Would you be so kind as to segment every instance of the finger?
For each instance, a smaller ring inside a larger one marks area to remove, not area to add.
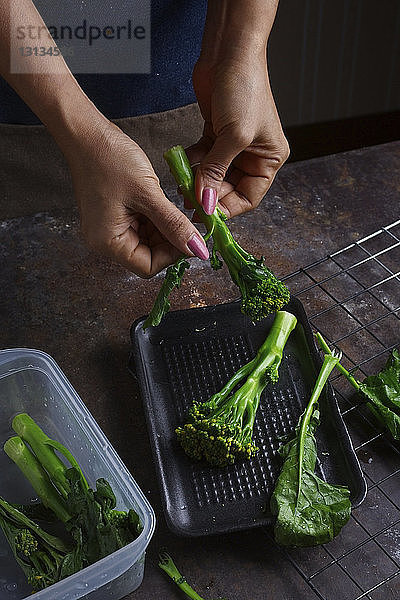
[[[269,189],[275,177],[277,172],[287,158],[289,152],[283,144],[279,151],[274,152],[251,146],[245,151],[240,153],[233,161],[233,166],[221,188],[220,195],[220,205],[222,210],[226,213],[228,217],[232,217],[257,207]]]
[[[187,155],[191,166],[195,176],[199,166],[201,162],[212,147],[212,142],[210,139],[203,136],[196,143],[189,147],[185,149]],[[184,205],[186,209],[192,209],[193,207],[189,200],[184,199]]]
[[[240,153],[233,161],[234,166],[249,175],[256,176],[263,176],[271,179],[271,182],[280,168],[284,163],[288,156],[288,150],[287,154],[284,148],[279,153],[265,152],[263,150],[256,147],[250,147],[245,151]]]
[[[271,184],[271,179],[264,177],[255,177],[243,175],[235,187],[230,191],[226,190],[226,194],[220,199],[219,204],[223,212],[230,218],[253,209],[258,206],[268,190]]]
[[[114,237],[108,245],[108,252],[106,252],[111,258],[130,271],[135,273],[141,277],[148,278],[153,276],[169,265],[176,261],[180,255],[180,251],[165,240],[161,240],[159,244],[151,248],[147,245],[141,242],[136,231],[130,227],[122,234]]]
[[[226,132],[216,138],[211,148],[202,160],[196,174],[195,185],[196,196],[207,214],[212,214],[215,208],[223,180],[230,165],[233,160],[250,142],[241,136]]]
[[[209,255],[207,247],[200,233],[194,225],[173,203],[168,200],[160,190],[158,194],[153,194],[150,200],[143,207],[143,212],[147,217],[170,243],[183,253],[196,256],[205,261]]]

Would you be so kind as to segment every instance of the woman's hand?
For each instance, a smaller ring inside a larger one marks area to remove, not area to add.
[[[200,58],[195,67],[193,75],[193,84],[204,121],[204,131],[199,141],[187,150],[191,164],[200,163],[196,172],[196,194],[198,199],[209,214],[213,212],[217,198],[221,208],[229,218],[257,207],[269,188],[278,170],[289,156],[289,148],[283,132],[269,83],[265,53],[262,49],[257,59],[252,55],[247,58],[222,60],[215,65],[209,64],[208,60]]]
[[[80,210],[82,231],[89,245],[100,253],[107,255],[128,269],[143,277],[151,277],[184,253],[206,259],[208,251],[197,229],[178,208],[167,199],[160,188],[158,180],[146,155],[134,142],[100,112],[83,92],[64,60],[62,54],[39,57],[34,55],[21,59],[21,70],[10,71],[11,49],[18,58],[18,37],[10,34],[17,30],[16,22],[11,23],[10,0],[0,1],[0,73],[39,117],[62,150],[70,166],[75,194]],[[30,22],[30,27],[46,33],[46,26],[32,0],[19,0],[17,13],[21,27]]]
[[[196,196],[206,212],[213,213],[217,197],[221,208],[229,218],[255,208],[268,190],[277,172],[289,155],[289,147],[282,130],[270,87],[267,68],[267,44],[278,6],[278,0],[208,0],[207,13],[200,57],[193,71],[193,84],[204,121],[203,135],[195,145],[187,150],[192,165],[199,163],[196,175]]]
[[[204,259],[208,258],[208,251],[200,234],[191,221],[171,202],[165,197],[151,164],[146,155],[138,145],[115,125],[103,117],[88,134],[83,135],[78,131],[72,138],[60,143],[71,170],[74,190],[80,212],[82,233],[89,246],[99,253],[108,256],[126,268],[142,277],[151,277],[173,262],[183,253]]]

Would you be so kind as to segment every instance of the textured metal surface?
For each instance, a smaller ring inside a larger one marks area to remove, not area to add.
[[[287,557],[321,600],[334,600],[339,597],[347,600],[376,599],[398,599],[400,595],[400,445],[376,423],[365,406],[365,402],[342,377],[334,375],[330,377],[337,392],[343,417],[349,428],[368,483],[368,492],[365,509],[353,511],[350,523],[333,543],[316,549],[286,553]],[[318,298],[310,318],[313,328],[321,331],[331,344],[336,345],[344,351],[344,362],[358,379],[377,372],[385,363],[391,350],[396,347],[400,350],[400,219],[317,262],[302,268],[287,278],[287,283],[297,288],[297,295]]]
[[[43,207],[40,194],[34,204],[24,207],[25,217],[13,219],[15,209],[3,194],[0,198],[1,210],[10,216],[0,224],[1,283],[0,287],[1,347],[27,346],[41,349],[52,355],[67,375],[146,494],[158,514],[158,526],[147,556],[145,580],[131,600],[158,598],[176,599],[180,596],[155,565],[159,546],[167,546],[181,568],[206,598],[214,598],[220,595],[232,600],[251,600],[280,597],[284,600],[313,600],[318,597],[287,560],[283,558],[261,530],[195,540],[178,538],[169,533],[164,522],[141,403],[135,383],[126,368],[129,354],[129,325],[148,311],[161,279],[143,281],[87,251],[79,239],[77,219],[71,212],[56,211],[35,216]],[[357,240],[398,218],[400,191],[400,142],[284,166],[259,209],[234,220],[231,226],[241,243],[266,256],[271,267],[281,274],[287,274]],[[212,274],[207,266],[194,261],[179,294],[174,297],[173,308],[183,308],[232,300],[237,295],[225,271]],[[372,486],[399,468],[400,461],[395,450],[380,456],[381,438],[358,450]],[[375,531],[379,533],[380,523],[392,523],[390,500],[382,508],[371,494],[356,515],[363,524],[375,524]],[[329,298],[315,287],[301,297],[310,315],[328,306]],[[351,546],[341,539],[335,542],[336,556],[366,537],[363,527],[356,522],[352,526]],[[349,415],[357,444],[362,444],[372,432],[354,413]],[[399,475],[379,484],[390,498],[400,503]],[[342,580],[342,571],[338,566],[327,582],[322,574],[314,577],[327,587]],[[356,359],[363,360],[367,341],[357,347]],[[309,573],[318,558],[304,553],[304,562],[310,561]],[[395,538],[396,530],[392,536],[386,535],[383,540],[389,548]],[[321,550],[320,565],[332,560]],[[376,294],[389,296],[389,289]],[[384,599],[396,600],[388,592]],[[378,322],[375,331],[383,331]],[[355,564],[362,564],[360,555]]]

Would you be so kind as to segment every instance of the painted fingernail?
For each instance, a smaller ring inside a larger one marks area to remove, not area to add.
[[[205,260],[209,258],[209,253],[204,241],[199,235],[194,233],[187,243],[187,245],[191,252],[200,259]]]
[[[217,193],[215,189],[210,187],[204,187],[202,194],[202,205],[205,212],[210,215],[214,212],[216,206],[217,200]]]

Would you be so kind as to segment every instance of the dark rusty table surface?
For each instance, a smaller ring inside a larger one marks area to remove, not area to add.
[[[143,585],[128,598],[139,600],[182,598],[180,594],[156,566],[158,548],[166,545],[187,577],[206,598],[224,597],[230,600],[253,600],[279,597],[285,600],[311,599],[316,597],[292,567],[270,548],[262,529],[222,536],[188,539],[176,537],[167,530],[162,511],[140,396],[135,382],[127,370],[130,326],[135,319],[148,312],[161,281],[160,275],[149,281],[142,280],[88,251],[80,239],[77,214],[73,209],[40,212],[40,204],[25,209],[26,215],[13,218],[13,206],[7,208],[5,198],[0,200],[2,211],[10,217],[0,222],[1,279],[0,288],[1,326],[0,347],[28,347],[40,349],[52,355],[64,371],[147,496],[157,515],[157,528],[148,550]],[[232,220],[231,227],[241,244],[255,253],[265,255],[269,266],[279,275],[284,275],[349,244],[400,218],[400,142],[387,144],[284,166],[262,204],[254,211]],[[229,301],[238,297],[225,269],[215,274],[206,264],[194,259],[179,294],[174,295],[172,307],[177,309]]]

